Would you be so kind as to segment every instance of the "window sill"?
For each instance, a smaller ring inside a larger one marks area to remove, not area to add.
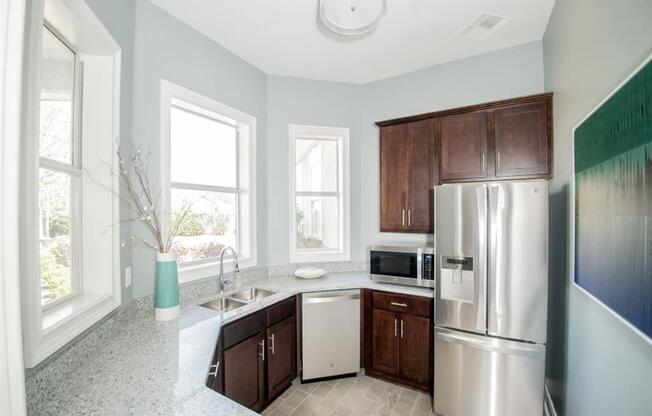
[[[109,294],[82,294],[59,304],[43,312],[42,319],[42,330],[45,335],[65,325],[69,322],[74,320],[83,314],[90,312],[99,305],[111,298]]]
[[[109,294],[82,294],[42,312],[42,328],[40,337],[31,350],[25,365],[29,368],[36,365],[68,343],[119,307],[120,303],[115,297]]]
[[[179,266],[179,284],[187,283],[209,277],[215,276],[219,274],[219,261],[217,261],[193,265]],[[251,268],[256,266],[256,259],[252,257],[239,259],[239,264],[240,270]],[[224,260],[224,272],[231,272],[233,268],[233,259]]]

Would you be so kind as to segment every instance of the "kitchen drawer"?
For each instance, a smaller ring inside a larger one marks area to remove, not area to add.
[[[374,291],[372,297],[373,307],[396,312],[426,317],[431,317],[433,305],[432,299],[423,297],[400,294],[389,293],[389,292]]]
[[[222,335],[223,339],[223,349],[227,349],[234,345],[239,343],[260,332],[265,331],[266,327],[266,310],[262,310],[224,326]]]
[[[270,327],[290,317],[295,315],[295,297],[293,297],[277,303],[267,308],[267,327]]]

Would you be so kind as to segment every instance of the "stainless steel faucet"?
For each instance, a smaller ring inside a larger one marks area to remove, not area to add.
[[[231,246],[226,246],[221,249],[220,255],[220,270],[218,283],[219,285],[220,297],[224,290],[226,283],[231,283],[229,280],[225,281],[224,278],[223,265],[224,261],[223,259],[226,252],[230,250],[232,252],[234,260],[234,268],[233,273],[239,273],[239,267],[237,253]]]

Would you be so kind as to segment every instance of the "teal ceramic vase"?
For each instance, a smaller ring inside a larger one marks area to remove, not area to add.
[[[166,321],[173,320],[179,317],[180,312],[178,278],[178,272],[176,255],[172,253],[157,253],[155,277],[155,319],[158,321]]]

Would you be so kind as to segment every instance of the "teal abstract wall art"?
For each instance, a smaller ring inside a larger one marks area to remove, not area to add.
[[[596,109],[574,129],[575,212],[574,277],[575,284],[631,325],[638,332],[652,342],[652,61],[648,60]]]

